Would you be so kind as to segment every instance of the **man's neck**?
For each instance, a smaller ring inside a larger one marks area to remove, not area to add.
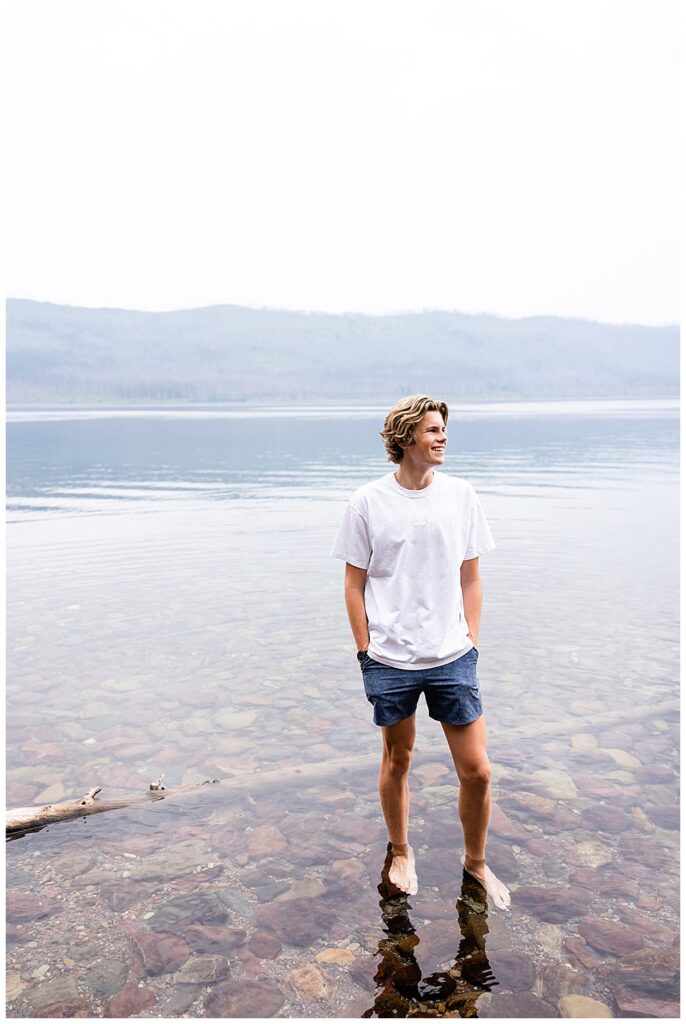
[[[434,472],[432,468],[428,467],[417,467],[407,464],[403,461],[396,472],[395,477],[400,486],[410,490],[420,490],[430,486],[433,480]]]

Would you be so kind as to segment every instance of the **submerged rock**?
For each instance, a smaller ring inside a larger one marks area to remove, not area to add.
[[[422,791],[422,796],[428,803],[430,807],[439,807],[447,804],[449,805],[455,803],[457,798],[457,787],[453,785],[436,785],[425,787]]]
[[[647,816],[642,807],[634,806],[631,811],[631,816],[636,826],[637,825],[641,832],[651,834],[656,831],[656,826]]]
[[[487,954],[494,975],[500,987],[513,991],[528,991],[532,989],[536,977],[534,961],[527,954],[513,951],[501,951]]]
[[[345,1019],[363,1019],[366,1011],[370,1009],[371,999],[365,995],[356,995],[343,1007],[341,1017]]]
[[[563,770],[550,768],[537,770],[531,773],[531,780],[538,788],[542,790],[544,795],[553,799],[575,799],[578,795],[577,787],[569,774]]]
[[[47,981],[27,991],[25,996],[33,1011],[43,1011],[52,1004],[68,1002],[69,1003],[76,1002],[80,1004],[80,998],[77,988],[76,978],[74,974],[68,974]]]
[[[92,1017],[92,1012],[88,1005],[80,999],[74,999],[57,1002],[43,1007],[37,1016],[52,1019],[75,1018],[73,1017],[82,1018]]]
[[[334,905],[351,907],[367,896],[368,888],[352,878],[344,878],[333,872],[327,872],[322,877],[322,882],[325,886],[324,895],[327,903],[333,903]]]
[[[277,902],[288,901],[300,897],[314,897],[322,895],[326,890],[325,885],[318,879],[308,878],[295,882],[285,891],[276,897]]]
[[[640,949],[644,946],[643,936],[632,929],[617,923],[590,916],[579,921],[579,932],[590,946],[602,953],[609,953],[615,956],[622,956]]]
[[[209,845],[204,841],[191,838],[174,843],[167,847],[138,862],[133,862],[131,869],[131,878],[138,880],[162,880],[173,879],[193,871],[199,866],[205,866],[210,858]]]
[[[456,843],[455,847],[443,848],[432,847],[423,857],[421,864],[421,884],[429,886],[438,886],[451,885],[458,891],[462,876],[462,867],[459,860],[459,851]],[[379,877],[382,860],[375,877]],[[370,875],[374,878],[374,873],[370,871]]]
[[[634,738],[630,733],[619,728],[608,728],[600,732],[598,736],[598,742],[600,747],[605,748],[618,748],[622,750],[627,750],[634,745]]]
[[[253,936],[249,942],[248,947],[253,954],[261,959],[274,959],[282,952],[282,944],[278,937],[269,931],[263,930],[258,930]]]
[[[145,933],[140,932],[132,936],[131,940],[134,950],[139,953],[145,973],[151,976],[156,976],[177,971],[192,953],[188,944],[181,936],[174,934],[166,934],[157,932]]]
[[[638,913],[633,908],[624,906],[618,909],[623,922],[631,928],[642,934],[651,940],[665,946],[671,944],[675,936],[675,929],[662,924],[654,919]]]
[[[317,954],[314,960],[324,963],[333,963],[339,965],[345,965],[352,962],[355,958],[355,954],[351,949],[340,947],[328,947]]]
[[[86,873],[91,869],[95,862],[95,854],[88,852],[81,852],[75,851],[58,858],[52,862],[52,866],[57,873],[67,878],[75,878]]]
[[[674,767],[665,765],[651,764],[647,764],[636,770],[636,776],[639,781],[655,784],[661,784],[674,783],[677,777],[677,773]]]
[[[356,858],[350,858],[346,859],[336,859],[331,864],[332,873],[341,878],[361,882],[365,874],[365,869],[363,864]]]
[[[157,1001],[155,994],[149,988],[141,987],[130,981],[123,989],[106,1003],[104,1016],[109,1018],[128,1017],[137,1015],[151,1008]]]
[[[602,799],[611,799],[624,796],[622,788],[604,778],[594,774],[584,773],[574,773],[574,781],[582,795]]]
[[[640,996],[629,989],[619,989],[614,994],[618,1011],[620,1017],[655,1018],[680,1018],[680,1004],[677,1000],[671,1001],[652,996]]]
[[[63,907],[58,900],[46,894],[37,895],[30,893],[10,890],[7,894],[6,905],[6,916],[8,921],[13,923],[38,920],[62,911]]]
[[[614,1017],[613,1013],[607,1005],[597,1000],[581,994],[569,994],[561,997],[558,1002],[561,1018],[595,1018]]]
[[[155,932],[170,932],[174,933],[184,929],[187,925],[199,923],[223,924],[228,916],[225,906],[215,893],[193,893],[179,896],[161,905],[154,913],[148,922],[149,927]]]
[[[335,842],[344,841],[356,841],[366,846],[380,840],[385,831],[379,821],[362,818],[358,815],[338,811],[332,819],[325,824],[325,831],[333,837]],[[454,788],[451,795],[455,796]],[[425,795],[428,790],[424,790]]]
[[[659,999],[678,1000],[680,988],[680,957],[678,948],[671,949],[644,949],[616,961],[602,965],[598,970],[599,975],[603,978],[614,988],[622,987],[626,990],[631,990],[638,996],[645,996]]]
[[[512,801],[524,810],[530,812],[533,817],[537,817],[545,819],[554,816],[557,810],[558,806],[554,799],[525,791],[514,791],[507,794],[507,799]]]
[[[214,955],[191,956],[176,974],[174,978],[177,984],[187,985],[208,985],[224,979],[229,975],[229,963],[225,957]]]
[[[335,983],[323,975],[315,965],[310,963],[291,971],[286,977],[285,982],[300,998],[307,1000],[321,1000],[330,998],[334,993],[336,989]]]
[[[393,943],[403,960],[399,961],[398,970],[403,965],[407,954],[412,951],[422,965],[440,964],[453,958],[457,952],[461,937],[456,916],[452,921],[446,920],[431,921],[418,927],[416,932],[405,935],[401,933],[392,936]],[[390,938],[383,938],[379,944],[379,949],[383,950],[386,961],[391,965],[390,952]]]
[[[255,888],[255,892],[258,898],[261,903],[271,903],[279,896],[287,892],[289,888],[289,883],[284,880],[279,881],[273,881]]]
[[[374,992],[376,988],[376,983],[374,979],[376,974],[379,957],[375,954],[358,957],[349,965],[348,974],[357,985],[369,992]]]
[[[14,925],[7,922],[5,932],[6,944],[20,944],[31,940],[31,935],[20,925]]]
[[[113,871],[98,870],[94,870],[76,876],[73,880],[72,885],[76,888],[86,888],[90,886],[103,887],[109,883],[115,883],[119,880],[117,876]]]
[[[649,819],[656,825],[664,829],[674,831],[679,831],[680,827],[680,809],[677,803],[663,805],[653,804],[645,804],[644,809]]]
[[[241,979],[221,983],[214,988],[205,1002],[205,1015],[217,1018],[268,1018],[276,1015],[284,1003],[284,997],[280,989],[274,982],[265,980],[248,980]]]
[[[566,938],[565,945],[565,950],[572,964],[585,971],[593,971],[597,966],[598,961],[596,957],[582,939],[574,937]]]
[[[69,948],[69,955],[76,963],[87,963],[97,959],[103,955],[103,949],[101,945],[91,939]]]
[[[573,994],[587,994],[590,988],[590,980],[587,971],[580,971],[561,963],[549,963],[542,967],[537,974],[535,985],[535,993],[545,1000],[554,1003],[562,996]]]
[[[572,864],[596,868],[609,863],[614,859],[614,853],[611,847],[595,839],[590,839],[575,843],[566,852],[566,860]]]
[[[440,779],[449,774],[449,770],[448,766],[442,763],[429,763],[412,769],[412,774],[416,777],[426,786],[430,786],[436,783]]]
[[[597,803],[583,811],[582,816],[584,823],[603,831],[617,833],[622,831],[634,824],[634,818],[620,808],[609,804]]]
[[[123,961],[106,959],[94,965],[88,972],[85,979],[88,989],[96,999],[104,1001],[122,989],[126,982],[129,970],[129,964]]]
[[[183,937],[194,952],[204,954],[227,954],[243,944],[246,938],[246,929],[195,924],[183,930]]]
[[[651,838],[624,833],[620,836],[618,844],[619,851],[626,860],[637,861],[647,869],[653,872],[670,865],[670,857],[662,845],[657,841]]]
[[[199,985],[180,985],[167,1000],[162,1009],[162,1015],[166,1017],[174,1017],[185,1016],[192,1005],[203,993],[203,986]]]
[[[6,990],[5,995],[8,1002],[15,1000],[19,996],[26,986],[19,973],[13,972],[8,972],[6,976]]]
[[[479,1017],[490,1018],[555,1018],[561,1016],[555,1006],[542,1000],[531,992],[520,992],[516,993],[500,992],[492,995],[489,1001],[482,1007],[481,1000],[477,1005]]]
[[[515,897],[518,907],[525,913],[530,914],[546,922],[556,924],[562,924],[573,918],[586,913],[591,903],[592,895],[588,890],[577,887],[562,887],[551,889],[546,889],[534,886],[520,886],[516,891]]]
[[[9,808],[13,807],[26,806],[33,803],[39,787],[26,782],[18,782],[14,783],[8,783],[6,787],[6,807]]]
[[[555,959],[560,959],[564,940],[564,934],[562,930],[557,924],[546,923],[539,926],[536,930],[535,937],[541,948],[543,950]]]
[[[495,834],[507,839],[515,841],[526,841],[529,837],[529,833],[519,825],[513,822],[496,802],[492,801],[489,827]]]
[[[267,857],[277,856],[285,851],[288,845],[287,841],[279,829],[273,825],[265,824],[257,826],[246,833],[247,839],[246,846],[251,859],[258,860]]]
[[[134,882],[128,878],[124,879],[102,883],[99,887],[100,896],[106,901],[109,907],[117,913],[122,913],[141,901],[147,900],[157,888],[153,883],[143,884],[139,882]]]
[[[254,723],[257,717],[257,712],[249,710],[238,711],[230,709],[226,709],[222,711],[214,713],[213,718],[214,723],[229,731],[236,731],[247,728]]]
[[[633,755],[622,749],[609,747],[605,748],[601,748],[603,753],[608,754],[618,766],[620,769],[624,769],[630,772],[642,766],[641,761]]]
[[[573,751],[582,752],[597,750],[599,744],[596,736],[591,733],[577,733],[571,736],[571,743]]]
[[[621,874],[614,873],[611,869],[601,870],[589,868],[582,868],[574,871],[570,878],[570,880],[588,889],[597,896],[614,897],[624,897],[635,898],[639,892],[639,887],[636,881]]]
[[[300,897],[284,902],[263,906],[258,909],[256,918],[257,924],[273,931],[283,943],[296,946],[309,946],[317,939],[326,935],[336,919],[335,912],[316,899],[309,897]]]
[[[527,852],[536,857],[556,856],[558,851],[556,846],[549,840],[539,836],[532,835],[526,844]]]

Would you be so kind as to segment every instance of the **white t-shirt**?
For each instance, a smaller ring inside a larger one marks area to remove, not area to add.
[[[402,669],[417,670],[439,666],[459,658],[472,647],[464,612],[460,576],[461,563],[496,547],[473,485],[464,479],[434,472],[432,483],[424,489],[410,490],[399,485],[393,472],[360,487],[350,499],[330,554],[368,572],[364,596],[370,636],[369,655],[380,663]]]

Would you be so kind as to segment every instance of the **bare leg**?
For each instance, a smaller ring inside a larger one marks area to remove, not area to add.
[[[490,814],[490,767],[486,747],[486,731],[484,717],[482,715],[472,723],[459,726],[442,723],[460,782],[458,809],[464,835],[465,853],[462,863],[466,870],[480,882],[498,907],[506,910],[511,903],[508,888],[499,881],[487,865],[485,861],[487,833]]]
[[[382,809],[392,847],[393,862],[389,871],[389,880],[404,892],[414,895],[418,889],[413,852],[408,840],[409,808],[409,772],[416,733],[415,714],[394,725],[382,727],[383,750],[379,781],[379,792]]]

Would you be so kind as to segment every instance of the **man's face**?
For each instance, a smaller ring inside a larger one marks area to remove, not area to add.
[[[418,468],[423,468],[445,464],[445,449],[447,442],[447,431],[441,414],[437,411],[426,412],[415,428],[414,435],[415,444],[404,448],[403,462],[411,463]]]

